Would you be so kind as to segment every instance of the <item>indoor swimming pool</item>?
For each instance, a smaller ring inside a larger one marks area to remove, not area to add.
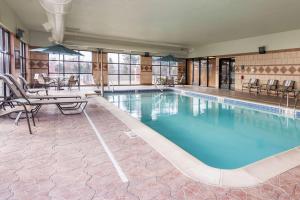
[[[105,97],[107,100],[154,130],[208,166],[221,169],[237,169],[271,156],[291,149],[300,145],[300,120],[281,116],[277,114],[276,108],[269,108],[262,110],[253,109],[242,105],[236,105],[233,100],[220,102],[215,98],[202,96],[182,94],[180,92],[172,91],[159,92],[156,91],[138,92],[107,93]]]

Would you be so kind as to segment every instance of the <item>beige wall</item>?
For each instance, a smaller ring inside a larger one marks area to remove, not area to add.
[[[10,8],[4,0],[0,0],[0,25],[4,27],[10,31],[10,32],[15,33],[17,28],[20,28],[24,30],[25,31],[24,34],[23,40],[26,42],[30,41],[29,40],[29,32],[25,25],[22,22],[18,17],[14,11]]]
[[[189,55],[190,58],[196,57],[215,56],[223,55],[236,54],[254,52],[258,52],[258,46],[266,46],[267,51],[276,50],[290,49],[295,48],[300,48],[300,29],[297,30],[277,33],[241,39],[222,42],[204,45],[193,48],[190,52]]]
[[[247,82],[251,78],[256,78],[260,80],[260,84],[266,83],[268,79],[276,79],[280,81],[280,85],[285,80],[292,80],[296,81],[296,86],[299,90],[300,86],[300,50],[290,50],[288,51],[271,52],[264,54],[254,54],[237,56],[235,57],[236,61],[236,89],[240,91],[242,82]],[[240,80],[242,75],[244,76],[244,81]]]
[[[145,85],[151,85],[152,83],[152,57],[149,57],[141,56],[141,73],[140,84]]]
[[[92,57],[93,65],[93,75],[94,81],[96,85],[101,85],[101,62],[103,62],[102,67],[103,65],[103,81],[104,85],[107,85],[108,78],[107,57],[107,53],[103,53],[101,59],[101,55],[100,53],[98,54],[96,53],[98,52],[93,52],[93,59]],[[98,55],[98,61],[97,59],[97,55]],[[99,61],[99,65],[98,63]]]
[[[27,73],[29,70],[30,74],[27,74],[27,81],[32,84],[33,84],[33,79],[35,74],[39,74],[44,73],[48,74],[48,70],[49,64],[48,54],[36,52],[32,52],[28,53],[30,54],[28,61],[29,65],[27,67]]]

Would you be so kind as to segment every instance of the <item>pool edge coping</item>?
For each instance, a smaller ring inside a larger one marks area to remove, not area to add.
[[[296,147],[292,149],[282,152],[255,162],[240,168],[230,170],[214,168],[207,165],[179,147],[175,144],[164,137],[126,112],[121,110],[113,104],[108,102],[105,98],[101,97],[96,100],[122,122],[132,131],[146,142],[159,153],[184,175],[196,181],[199,181],[206,184],[225,187],[251,187],[265,182],[274,177],[299,165],[300,165],[300,147]],[[205,93],[199,93],[206,95]]]

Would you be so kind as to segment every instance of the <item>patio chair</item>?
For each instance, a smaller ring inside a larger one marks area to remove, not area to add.
[[[269,79],[266,84],[262,84],[260,88],[260,91],[264,90],[264,92],[265,90],[268,96],[271,92],[271,91],[275,91],[276,92],[277,90],[279,81],[278,80],[270,79]]]
[[[297,108],[297,105],[300,101],[299,102],[300,96],[300,90],[298,91],[297,92],[295,98],[294,110],[295,109]]]
[[[1,106],[0,109],[0,117],[7,116],[8,114],[8,116],[13,113],[20,113],[17,115],[24,113],[25,113],[26,118],[27,122],[28,129],[30,134],[32,134],[31,126],[28,113],[30,113],[31,112],[31,108],[22,103],[18,102],[17,101],[17,105],[12,107],[10,106]],[[2,101],[0,98],[0,103],[8,103],[9,105],[13,105],[13,101],[7,101],[3,99]],[[35,127],[35,123],[34,118],[32,112],[32,117],[33,124]]]
[[[76,80],[74,75],[71,75],[69,79],[68,78],[68,83],[67,83],[69,91],[70,90],[71,90],[74,85],[75,87],[77,84],[79,89],[79,85],[78,79]]]
[[[14,98],[14,101],[25,105],[29,105],[34,107],[33,112],[34,114],[38,114],[37,113],[43,105],[56,105],[59,109],[62,114],[65,115],[79,114],[79,113],[83,112],[88,102],[87,100],[77,99],[68,99],[64,98],[64,99],[59,98],[55,99],[36,99],[28,98],[19,87],[16,86],[7,76],[1,75],[0,76],[0,80],[3,80],[4,82],[9,88]]]
[[[33,80],[34,78],[33,88],[40,87],[47,89],[51,88],[50,87],[50,86],[55,85],[56,85],[56,84],[55,80],[50,80],[50,78],[45,77],[44,79],[45,74],[43,73],[41,74],[35,74]],[[47,81],[48,80],[50,81]]]
[[[183,74],[179,80],[178,80],[177,84],[180,85],[184,86],[185,84],[185,77]]]
[[[14,76],[10,74],[5,74],[4,76],[8,77],[10,81],[12,81],[15,86],[16,87],[17,87],[20,92],[21,93],[23,94],[21,95],[28,97],[26,98],[35,99],[51,99],[68,98],[81,98],[81,96],[77,95],[27,95],[25,90],[22,87]]]
[[[295,83],[295,81],[291,80],[284,80],[282,85],[279,86],[277,90],[277,94],[280,93],[282,93],[282,95],[292,93],[294,94],[294,98],[296,96]]]
[[[174,77],[166,77],[165,86],[172,87],[176,86],[175,85],[175,82]]]
[[[20,75],[19,78],[19,79],[21,82],[23,86],[22,88],[26,91],[25,92],[32,94],[37,94],[38,96],[40,92],[45,92],[47,96],[48,94],[48,89],[40,88],[30,88],[29,84],[26,80],[25,78]]]
[[[248,89],[249,91],[249,93],[251,93],[251,89],[256,89],[257,95],[259,92],[260,88],[259,83],[259,79],[250,78],[248,83],[244,83],[242,86],[242,92],[244,89]]]

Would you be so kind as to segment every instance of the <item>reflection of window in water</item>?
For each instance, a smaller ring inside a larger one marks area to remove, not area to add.
[[[178,96],[176,95],[169,95],[161,93],[160,94],[156,94],[152,96],[152,117],[154,120],[158,118],[156,117],[159,115],[174,115],[178,113]]]
[[[130,100],[129,101],[129,107],[131,115],[136,118],[141,119],[142,112],[141,108],[142,110],[141,103],[141,95],[135,94],[133,94],[129,96]]]
[[[193,107],[192,105],[193,112],[193,116],[198,116],[199,114],[199,100],[200,102],[199,98],[193,97],[192,99],[192,103]]]
[[[201,100],[200,103],[200,112],[201,114],[206,112],[207,106],[207,101],[205,100]]]

